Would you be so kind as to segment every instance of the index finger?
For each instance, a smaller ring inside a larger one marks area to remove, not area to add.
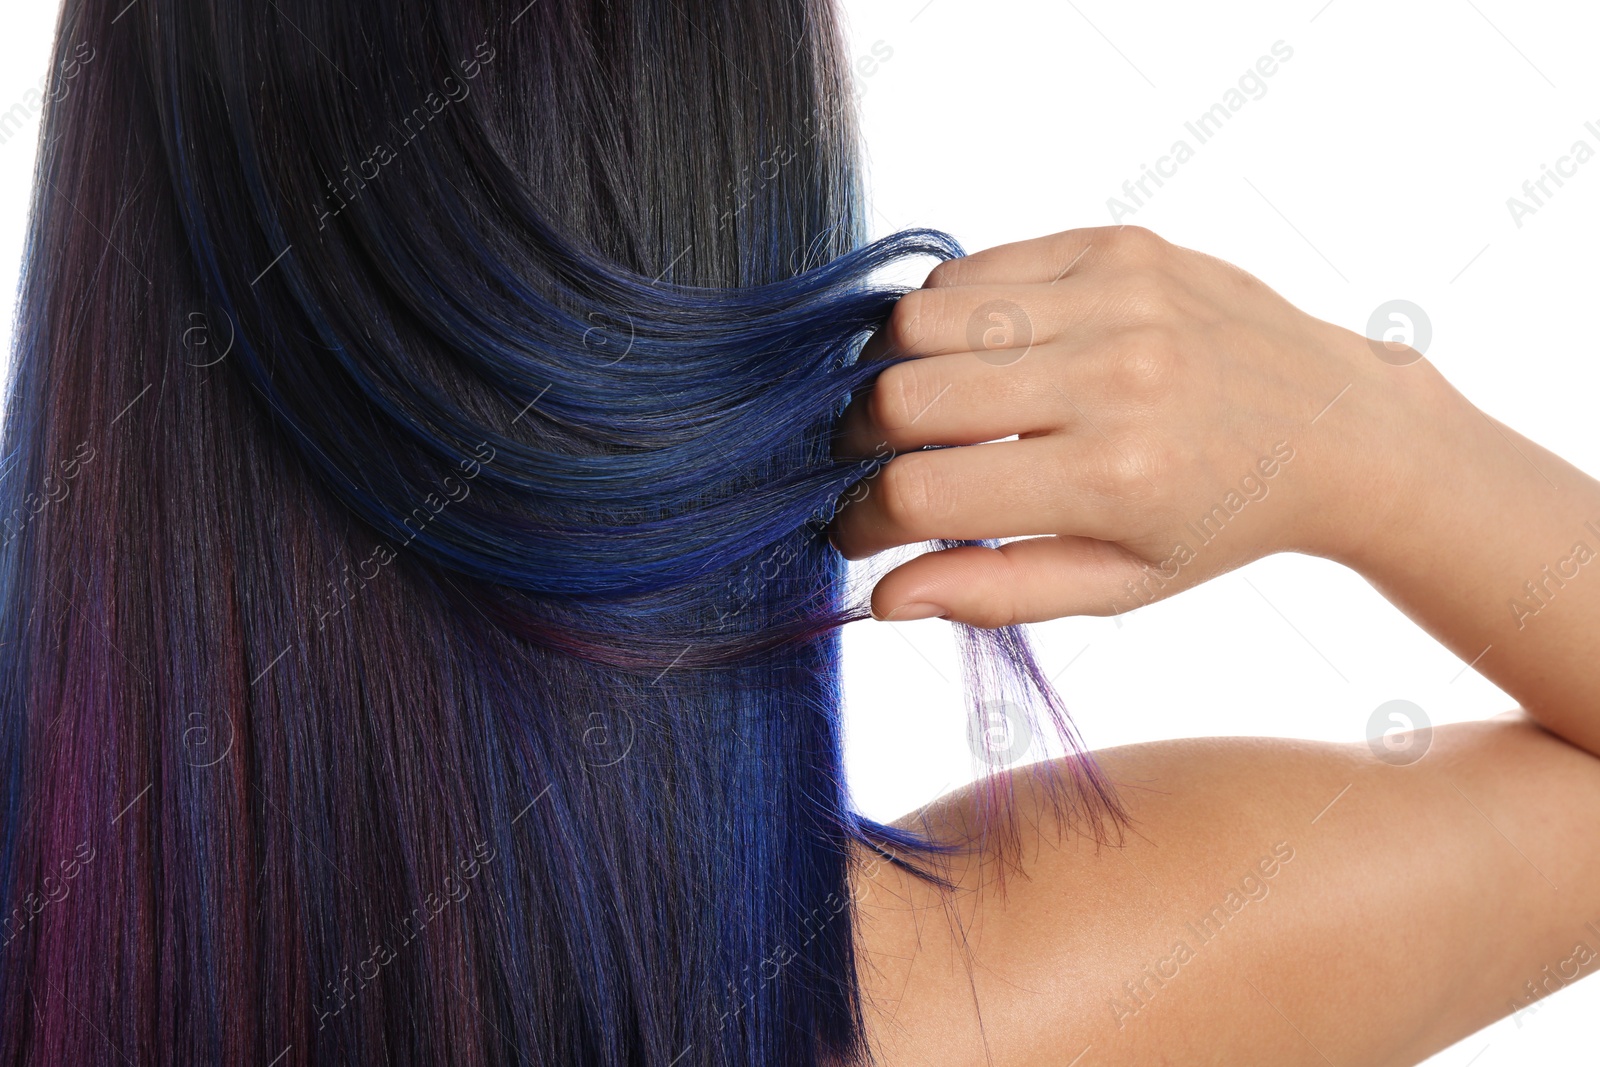
[[[978,350],[1010,346],[976,343],[959,324],[940,317],[941,306],[922,308],[919,297],[903,308],[916,294],[955,288],[995,288],[1031,285],[1054,286],[1075,275],[1081,275],[1111,259],[1131,256],[1163,240],[1143,227],[1122,225],[1073,229],[1048,236],[1000,245],[935,265],[920,290],[913,290],[901,298],[887,323],[870,337],[860,353],[863,360]],[[1001,305],[982,318],[976,333],[992,340],[1009,325],[1014,329],[1021,324],[1007,322],[1008,310]],[[924,322],[923,312],[929,312],[933,317]]]

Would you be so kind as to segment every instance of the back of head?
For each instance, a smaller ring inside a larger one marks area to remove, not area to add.
[[[919,841],[852,813],[841,771],[839,625],[865,613],[845,599],[843,562],[821,533],[836,500],[875,468],[829,457],[831,421],[876,371],[855,354],[898,295],[872,275],[899,256],[959,254],[949,237],[919,230],[865,245],[858,212],[852,118],[835,15],[826,0],[360,1],[66,0],[44,129],[6,419],[0,575],[0,1063],[821,1064],[862,1057],[848,883],[853,848],[902,863]],[[990,695],[1031,693],[1061,717],[1018,632],[962,632],[974,679]],[[1108,800],[1088,768],[1073,797],[1090,813]]]

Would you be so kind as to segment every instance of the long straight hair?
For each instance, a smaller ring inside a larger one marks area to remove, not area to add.
[[[828,439],[841,407],[885,365],[856,358],[901,291],[873,280],[900,257],[959,255],[950,237],[924,230],[864,243],[842,37],[827,0],[65,0],[45,114],[5,419],[0,511],[0,1063],[19,1064],[817,1065],[866,1062],[849,896],[854,856],[904,865],[936,881],[937,846],[854,813],[841,770],[839,626],[865,616],[823,526],[882,463],[833,460]],[[1020,631],[959,629],[974,713],[1015,703],[1071,732]],[[1116,801],[1087,760],[1062,779],[1063,805],[1097,832]]]

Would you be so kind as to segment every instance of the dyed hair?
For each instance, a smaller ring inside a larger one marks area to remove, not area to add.
[[[922,230],[864,243],[842,37],[826,0],[66,0],[45,116],[5,419],[0,516],[0,1063],[807,1065],[866,1061],[848,887],[859,856],[937,876],[937,847],[854,813],[841,769],[840,625],[865,616],[823,526],[882,463],[834,460],[829,437],[842,406],[887,363],[856,358],[901,291],[874,280],[901,257],[959,255],[950,237]],[[1020,630],[959,630],[974,714],[1002,700],[1041,711],[1073,738]],[[1054,781],[1086,827],[1120,811],[1090,762]]]

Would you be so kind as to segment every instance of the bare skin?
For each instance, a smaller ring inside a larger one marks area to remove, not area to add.
[[[975,851],[954,866],[950,897],[866,856],[858,873],[860,967],[872,1044],[882,1067],[958,1064],[1412,1064],[1600,964],[1600,655],[1600,579],[1587,575],[1600,543],[1600,482],[1481,413],[1426,362],[1303,314],[1243,271],[1132,227],[1072,231],[951,261],[903,301],[869,353],[909,355],[845,414],[838,453],[892,458],[835,520],[833,540],[851,558],[936,537],[1030,539],[922,555],[888,573],[872,594],[878,617],[944,616],[984,626],[1128,610],[1280,550],[1316,554],[1351,566],[1413,619],[1509,693],[1521,709],[1490,721],[1437,728],[1422,759],[1399,767],[1355,746],[1239,738],[1160,742],[1098,753],[1134,820],[1124,844],[1102,847],[1056,830],[1029,789],[1022,790],[1023,872],[994,887],[995,857]],[[901,820],[951,842],[967,840],[976,815],[966,790]],[[1271,495],[1218,520],[1224,532],[1201,545],[1190,528],[1230,491],[1250,488],[1270,480]]]

